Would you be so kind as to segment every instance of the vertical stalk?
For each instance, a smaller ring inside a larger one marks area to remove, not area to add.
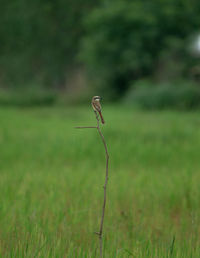
[[[99,232],[95,232],[99,237],[99,244],[100,258],[104,257],[103,256],[103,228],[104,222],[105,212],[107,197],[107,190],[108,176],[108,172],[109,156],[106,142],[104,137],[101,131],[99,124],[99,118],[97,112],[94,111],[95,113],[96,118],[97,122],[97,126],[95,127],[96,126],[78,127],[74,127],[78,129],[91,128],[95,128],[97,129],[103,143],[105,151],[106,157],[106,165],[105,182],[103,187],[104,189],[104,198],[103,202],[101,218]]]
[[[106,142],[104,137],[100,129],[99,123],[99,119],[96,111],[95,113],[97,121],[97,129],[101,138],[105,149],[106,157],[106,167],[105,182],[103,187],[104,189],[104,199],[102,209],[101,222],[100,222],[99,237],[100,253],[100,257],[103,257],[103,228],[104,222],[105,210],[107,198],[107,192],[108,174],[108,170],[109,156]]]

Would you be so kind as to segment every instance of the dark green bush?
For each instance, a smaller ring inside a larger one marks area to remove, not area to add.
[[[146,109],[172,109],[189,110],[193,109],[200,108],[200,88],[195,85],[191,83],[183,82],[174,83],[170,84],[155,85],[155,84],[143,81],[134,84],[129,91],[125,97],[124,100],[126,104],[135,106]]]
[[[106,2],[99,8],[94,9],[86,19],[86,34],[82,46],[81,56],[97,86],[99,85],[100,91],[107,95],[110,94],[112,100],[114,94],[120,97],[124,94],[129,87],[131,81],[157,74],[157,70],[163,70],[159,67],[169,70],[171,75],[173,69],[173,78],[186,77],[187,73],[185,71],[189,62],[189,57],[186,50],[188,36],[199,29],[199,15],[200,1],[193,1],[191,5],[186,0],[171,1],[156,0],[146,1],[111,0]],[[168,62],[172,60],[176,63],[174,67]],[[168,74],[164,71],[164,75]]]

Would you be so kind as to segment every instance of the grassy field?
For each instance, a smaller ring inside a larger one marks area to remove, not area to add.
[[[105,172],[105,155],[101,140],[95,129],[75,130],[74,126],[86,126],[95,124],[95,117],[90,107],[72,108],[41,108],[23,109],[5,108],[0,110],[0,251],[1,257],[93,257],[98,257],[98,238],[93,232],[98,231],[103,197],[103,187]],[[104,251],[105,257],[187,257],[200,258],[200,113],[156,112],[141,112],[118,107],[104,106],[104,114],[106,123],[102,130],[107,141],[110,155],[110,165],[108,191],[108,200],[105,218]]]

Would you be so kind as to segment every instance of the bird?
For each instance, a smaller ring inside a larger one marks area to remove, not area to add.
[[[100,96],[93,96],[91,104],[92,104],[92,107],[94,111],[99,113],[101,120],[102,124],[105,124],[105,122],[101,112],[102,108],[101,110],[101,106],[100,102],[101,98]]]

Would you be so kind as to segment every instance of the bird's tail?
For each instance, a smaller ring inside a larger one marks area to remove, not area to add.
[[[101,111],[99,111],[99,113],[101,120],[102,124],[105,124],[104,118],[103,117]]]

